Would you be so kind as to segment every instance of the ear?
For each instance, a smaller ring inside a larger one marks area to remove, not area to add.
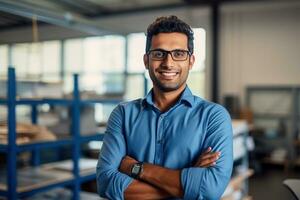
[[[149,65],[148,55],[146,54],[144,54],[143,59],[145,67],[145,69],[147,69],[148,71]]]
[[[189,62],[189,70],[191,70],[193,66],[195,61],[195,57],[193,53],[190,57]]]

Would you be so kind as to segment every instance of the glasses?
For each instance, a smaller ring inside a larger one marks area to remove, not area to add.
[[[170,54],[173,60],[176,61],[183,61],[187,60],[188,56],[192,54],[187,50],[176,49],[171,51],[169,51],[161,49],[155,49],[153,50],[149,50],[147,54],[149,55],[152,60],[162,61],[163,60],[167,58],[168,54]]]

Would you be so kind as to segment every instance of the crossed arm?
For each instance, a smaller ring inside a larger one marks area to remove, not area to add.
[[[148,163],[143,163],[144,167],[143,171],[140,175],[138,180],[134,180],[125,191],[125,199],[162,199],[171,197],[183,198],[183,190],[180,178],[181,170],[175,170],[169,169],[159,166]],[[198,159],[194,166],[195,167],[209,167],[213,166],[220,155],[220,152],[211,152],[212,148],[210,146],[206,151],[201,154]],[[123,158],[123,159],[119,168],[120,172],[130,175],[131,169],[133,165],[138,162],[131,157],[127,156]]]

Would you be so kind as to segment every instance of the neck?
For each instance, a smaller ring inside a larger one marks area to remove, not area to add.
[[[176,103],[180,97],[181,93],[182,93],[186,86],[186,84],[185,84],[179,88],[178,89],[173,91],[167,92],[162,91],[156,87],[153,87],[153,97],[155,105],[159,108],[160,111],[164,112],[166,111]]]

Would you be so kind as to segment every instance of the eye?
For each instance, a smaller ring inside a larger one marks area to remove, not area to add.
[[[158,50],[156,51],[152,51],[152,56],[156,58],[163,58],[164,56],[164,52]]]
[[[176,51],[173,51],[173,56],[177,58],[185,57],[186,53],[185,51],[178,50],[174,50]]]

